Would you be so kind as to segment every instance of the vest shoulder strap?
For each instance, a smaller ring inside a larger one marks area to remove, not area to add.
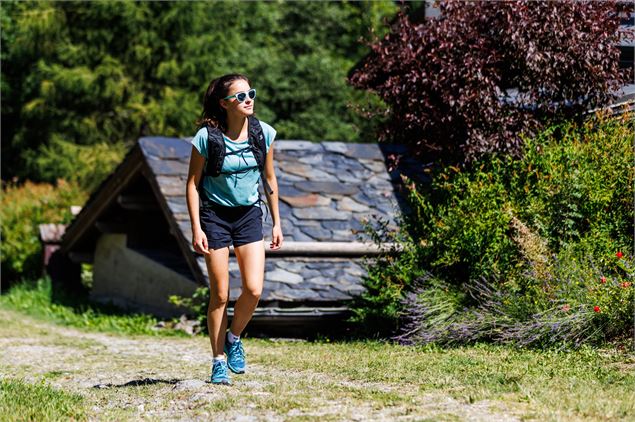
[[[209,176],[216,177],[220,174],[226,153],[225,145],[222,133],[220,129],[207,126],[207,131],[208,135],[207,142],[207,158],[204,170],[204,176]]]
[[[264,168],[267,152],[266,147],[266,143],[262,127],[258,119],[253,116],[249,116],[248,121],[249,143],[252,148],[260,173],[260,177],[263,183],[264,188],[268,194],[274,193],[264,176]]]

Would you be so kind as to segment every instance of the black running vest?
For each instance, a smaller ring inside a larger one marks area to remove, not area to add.
[[[218,177],[221,173],[226,153],[225,141],[221,130],[208,125],[206,126],[208,135],[207,144],[207,160],[203,172],[200,184],[202,185],[204,177]],[[262,127],[258,119],[252,116],[248,116],[248,144],[254,155],[260,174],[260,178],[266,191],[270,194],[274,193],[264,176],[264,168],[267,151],[266,144]]]

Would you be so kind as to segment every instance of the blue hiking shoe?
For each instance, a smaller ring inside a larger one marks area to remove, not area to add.
[[[227,356],[227,365],[231,371],[237,374],[242,374],[245,372],[246,366],[244,350],[240,338],[230,345],[226,338],[225,343],[224,350]]]
[[[211,379],[211,383],[215,384],[219,384],[230,385],[231,383],[227,369],[227,363],[225,360],[213,361]]]

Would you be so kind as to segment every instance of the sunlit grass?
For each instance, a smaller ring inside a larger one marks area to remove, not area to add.
[[[160,384],[131,388],[89,389],[84,398],[86,408],[101,407],[104,403],[131,402],[127,406],[99,409],[116,420],[133,419],[148,410],[168,415],[174,403],[186,403],[199,393],[208,398],[197,403],[182,416],[227,415],[230,419],[240,413],[269,415],[289,420],[341,420],[360,414],[388,420],[393,416],[414,415],[439,420],[461,420],[470,414],[472,404],[488,401],[492,415],[499,411],[530,420],[635,420],[635,352],[612,349],[596,349],[586,346],[574,351],[530,350],[482,343],[471,346],[444,348],[434,345],[410,347],[376,341],[275,341],[249,338],[248,334],[244,339],[249,364],[253,369],[243,376],[232,375],[233,386],[218,391],[209,385],[198,391],[173,391],[170,385]],[[90,325],[75,308],[54,304],[46,299],[47,285],[36,288],[19,287],[0,298],[4,321],[0,336],[20,344],[23,332],[39,345],[51,345],[75,348],[79,352],[102,356],[109,371],[132,374],[143,373],[150,367],[171,371],[170,377],[208,380],[208,362],[190,364],[174,362],[172,357],[161,353],[163,342],[182,342],[182,348],[199,348],[208,346],[205,338],[164,339],[141,337],[130,339],[155,351],[150,364],[146,354],[137,356],[111,355],[95,340],[56,335],[54,325],[49,331],[45,322],[34,324],[35,320],[23,314],[35,315],[38,319],[94,331],[110,331],[114,325],[101,325],[99,318],[116,320],[130,317],[95,313],[96,319]],[[31,384],[5,379],[0,406],[15,401],[7,398],[10,382],[13,395],[42,396],[42,403],[52,402],[39,411],[36,401],[24,398],[19,420],[47,420],[48,416],[40,412],[54,412],[52,419],[83,419],[83,403],[77,395],[61,393],[43,384],[93,375],[89,366],[64,368],[59,360]],[[15,378],[34,375],[29,365],[10,369]],[[145,332],[134,324],[128,325],[128,332],[136,335]],[[62,416],[72,407],[70,403],[76,403],[78,415]],[[35,305],[43,309],[37,312],[23,308]],[[118,332],[129,337],[125,330],[118,328]],[[145,403],[145,410],[137,410],[139,405]],[[7,414],[1,406],[0,415]]]
[[[89,303],[85,298],[74,298],[64,294],[64,292],[55,292],[61,299],[53,300],[53,291],[50,279],[46,277],[33,282],[23,282],[14,286],[7,292],[0,296],[0,307],[12,309],[37,318],[63,325],[84,329],[105,332],[114,332],[129,335],[187,335],[182,332],[175,330],[154,330],[153,328],[158,321],[154,316],[143,314],[127,314],[117,308]]]
[[[0,421],[32,421],[87,420],[86,411],[83,396],[72,394],[52,388],[42,381],[38,384],[31,384],[15,379],[0,379]]]
[[[390,401],[407,403],[409,395],[425,393],[444,393],[466,404],[482,400],[497,400],[526,404],[533,414],[541,418],[557,417],[602,419],[607,418],[627,419],[635,417],[635,354],[631,352],[618,352],[610,349],[598,350],[588,347],[569,352],[546,350],[520,350],[509,347],[485,344],[448,349],[431,346],[423,347],[408,347],[378,342],[306,343],[251,340],[251,358],[262,364],[292,371],[299,371],[307,368],[324,374],[341,377],[358,382],[383,383],[391,386],[404,394],[377,394],[373,399],[388,405]]]

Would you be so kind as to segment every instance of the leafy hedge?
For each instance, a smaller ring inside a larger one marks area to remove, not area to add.
[[[399,332],[401,341],[465,342],[483,338],[529,344],[557,339],[580,343],[626,336],[632,327],[634,274],[632,268],[634,155],[632,147],[633,115],[607,119],[599,115],[579,125],[571,122],[549,127],[534,138],[525,139],[526,153],[520,160],[493,155],[470,167],[431,167],[433,183],[423,186],[409,183],[412,214],[404,217],[401,232],[396,239],[403,247],[402,253],[387,253],[375,262],[365,283],[368,290],[356,306],[356,320],[383,326],[383,336]],[[533,320],[539,332],[545,328],[536,321],[557,322],[559,317],[580,328],[561,331],[563,337],[533,332],[527,326]]]
[[[0,202],[0,225],[2,233],[2,241],[0,245],[0,251],[2,255],[2,278],[4,283],[19,279],[34,279],[41,275],[42,265],[42,247],[39,237],[39,224],[47,223],[68,224],[72,218],[69,206],[84,204],[87,198],[87,193],[75,183],[66,182],[60,179],[56,186],[44,183],[40,184],[27,181],[22,185],[8,184],[3,187]]]

